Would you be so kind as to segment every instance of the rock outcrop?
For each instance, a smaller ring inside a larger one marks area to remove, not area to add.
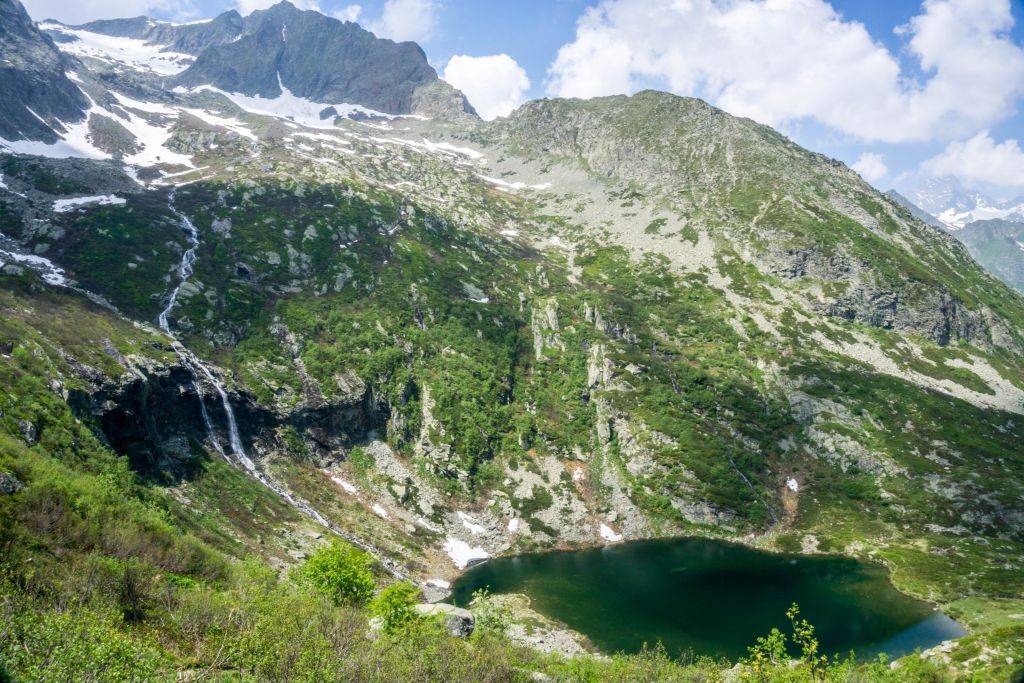
[[[470,611],[447,603],[431,603],[427,604],[418,604],[414,606],[415,611],[423,617],[440,619],[447,631],[457,637],[465,638],[471,635],[475,626],[475,618]]]
[[[88,389],[73,389],[67,400],[80,418],[93,422],[114,450],[126,456],[137,471],[174,477],[186,474],[195,457],[215,439],[224,448],[230,443],[226,415],[219,394],[190,364],[182,361],[167,365],[133,357],[126,360],[132,371],[114,379],[90,373]],[[358,396],[345,396],[313,406],[301,404],[291,409],[261,405],[245,392],[230,392],[229,396],[244,447],[258,457],[290,448],[282,441],[284,428],[301,436],[306,454],[315,464],[323,466],[387,422],[387,407],[376,405],[366,388]]]

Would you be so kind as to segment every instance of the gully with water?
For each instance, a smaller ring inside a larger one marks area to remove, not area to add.
[[[198,231],[189,218],[178,211],[174,204],[175,192],[171,191],[168,198],[168,207],[189,237],[190,247],[184,252],[178,268],[179,282],[169,294],[166,305],[159,315],[157,321],[160,328],[174,340],[176,352],[194,371],[202,374],[219,395],[227,422],[230,454],[220,444],[197,383],[196,392],[199,397],[202,416],[209,440],[216,452],[229,461],[245,470],[248,474],[282,498],[291,506],[324,527],[353,544],[377,556],[388,571],[399,578],[406,578],[405,574],[395,566],[394,562],[382,556],[372,548],[340,530],[307,502],[294,496],[282,485],[260,470],[246,453],[238,428],[236,416],[225,387],[212,372],[198,357],[179,342],[170,329],[169,316],[176,303],[181,288],[193,274],[197,256],[196,251],[200,243]]]

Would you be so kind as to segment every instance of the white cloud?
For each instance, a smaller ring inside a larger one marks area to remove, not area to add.
[[[432,38],[437,25],[437,14],[439,7],[437,0],[387,0],[384,5],[380,19],[366,22],[366,27],[379,37],[400,41],[412,41],[423,42]]]
[[[254,11],[266,9],[280,2],[280,0],[235,0],[235,5],[239,12],[244,15],[248,15]],[[299,9],[321,11],[317,0],[288,0]]]
[[[1003,187],[1024,188],[1024,151],[1017,140],[1009,139],[997,144],[986,129],[967,140],[950,143],[942,153],[922,163],[922,171],[933,176],[954,176],[967,183],[985,183]]]
[[[884,161],[884,157],[878,153],[864,152],[859,158],[851,167],[855,171],[863,177],[868,183],[875,183],[882,179],[887,174],[888,169]]]
[[[24,0],[23,3],[30,16],[37,21],[52,18],[70,24],[79,24],[98,19],[106,19],[150,15],[156,12],[182,20],[196,17],[195,7],[190,0],[77,0],[73,2],[67,0]]]
[[[336,10],[331,13],[332,16],[342,21],[357,22],[361,14],[362,8],[359,4],[351,4],[341,9]]]
[[[505,54],[478,57],[457,54],[450,59],[442,75],[443,79],[463,92],[483,119],[491,120],[499,116],[506,116],[524,101],[524,95],[531,85],[524,69],[511,57]]]
[[[727,110],[775,126],[802,119],[813,119],[860,139],[899,142],[969,134],[1012,113],[1016,100],[1024,95],[1024,50],[1005,35],[1013,23],[1009,0],[925,0],[920,13],[898,31],[906,51],[926,75],[922,81],[902,69],[896,57],[871,37],[862,24],[844,19],[826,0],[606,0],[584,12],[577,24],[575,39],[562,47],[549,70],[548,91],[551,95],[584,97],[631,92],[647,84],[706,98]]]

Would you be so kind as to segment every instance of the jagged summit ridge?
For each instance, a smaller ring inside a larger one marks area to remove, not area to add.
[[[165,51],[194,55],[194,62],[172,79],[172,85],[188,88],[207,86],[250,97],[276,98],[282,95],[282,85],[295,95],[313,102],[354,104],[390,115],[417,114],[432,116],[476,115],[465,96],[440,80],[418,44],[381,39],[352,22],[343,22],[311,10],[301,10],[283,1],[265,10],[257,10],[244,18],[232,9],[208,21],[186,24],[153,21],[147,17],[98,21],[69,28],[144,41]]]

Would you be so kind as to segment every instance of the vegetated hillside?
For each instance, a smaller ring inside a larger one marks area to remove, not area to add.
[[[955,235],[965,244],[973,257],[995,275],[1011,286],[1024,291],[1024,232],[1024,223],[993,219],[971,222]]]
[[[736,255],[809,297],[808,304],[829,315],[926,336],[941,344],[962,340],[1021,349],[1019,322],[1024,319],[1021,301],[979,268],[951,237],[917,221],[905,210],[871,188],[842,164],[802,149],[765,126],[731,116],[700,101],[647,90],[632,97],[597,98],[590,100],[542,100],[526,104],[497,127],[497,137],[511,149],[526,155],[570,160],[597,177],[619,181],[634,200],[646,198],[662,205],[680,223],[714,238],[729,240]]]
[[[292,567],[336,535],[373,553],[379,584],[408,577],[433,599],[468,561],[498,554],[682,534],[712,535],[786,551],[844,553],[887,563],[899,588],[938,603],[977,632],[929,660],[907,659],[897,675],[1008,676],[1019,667],[1021,594],[1024,397],[1023,298],[982,271],[957,241],[916,219],[840,164],[801,149],[770,130],[693,100],[649,92],[627,97],[529,103],[508,119],[489,124],[465,117],[326,122],[253,113],[217,93],[168,91],[159,77],[113,55],[84,59],[77,77],[106,108],[88,119],[98,161],[4,154],[0,203],[5,391],[2,400],[6,604],[18,634],[4,655],[7,669],[30,679],[47,661],[46,643],[72,632],[86,655],[58,659],[61,667],[146,665],[160,671],[236,671],[257,677],[518,679],[538,670],[569,677],[656,678],[718,675],[720,662],[679,668],[657,658],[553,661],[505,642],[500,624],[469,644],[426,629],[364,644],[365,607],[332,607],[323,596],[267,573]],[[126,150],[105,143],[101,118],[141,134]],[[849,668],[834,675],[882,677],[889,668]],[[107,660],[86,644],[111,643]]]

